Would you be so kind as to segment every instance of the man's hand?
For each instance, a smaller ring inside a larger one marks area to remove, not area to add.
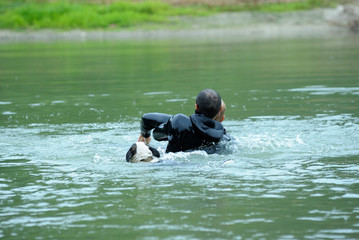
[[[138,139],[138,142],[143,142],[147,145],[150,143],[151,139],[151,137],[146,138],[145,139],[142,135],[141,133]]]

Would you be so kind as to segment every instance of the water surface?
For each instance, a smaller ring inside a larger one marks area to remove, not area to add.
[[[357,239],[359,235],[359,103],[359,52],[358,37],[346,38],[257,41],[247,42],[236,40],[125,42],[65,42],[0,44],[0,238],[9,239],[281,239]],[[183,113],[189,115],[193,113],[195,95],[204,88],[216,89],[228,105],[224,126],[235,139],[224,154],[209,155],[200,151],[188,153],[163,154],[167,144],[154,141],[150,143],[162,153],[161,162],[156,164],[127,164],[124,157],[131,144],[138,139],[140,115],[147,112]]]

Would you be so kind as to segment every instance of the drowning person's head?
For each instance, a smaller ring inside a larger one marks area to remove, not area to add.
[[[222,122],[225,118],[226,105],[224,101],[222,99],[221,104],[222,102],[220,110],[218,113],[213,119],[219,122]]]

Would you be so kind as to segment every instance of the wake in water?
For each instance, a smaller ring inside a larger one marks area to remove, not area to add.
[[[359,155],[358,143],[359,139],[359,119],[348,115],[344,114],[335,116],[323,115],[305,118],[294,116],[271,116],[255,117],[238,121],[233,120],[224,122],[227,131],[235,140],[223,149],[225,154],[208,155],[203,151],[172,153],[165,154],[166,142],[151,141],[151,145],[160,150],[162,163],[177,161],[182,162],[194,162],[223,161],[232,160],[239,163],[243,158],[276,161],[290,161],[290,159],[312,159]],[[124,164],[126,152],[135,141],[139,133],[137,121],[133,123],[81,124],[63,124],[59,125],[35,124],[24,126],[4,127],[0,129],[1,135],[0,139],[2,152],[1,160],[23,158],[33,161],[44,161],[54,163],[65,163],[72,164],[88,162],[102,163],[113,162]]]
[[[238,121],[232,120],[224,123],[228,132],[235,138],[228,153],[222,155],[214,154],[209,155],[203,151],[171,153],[165,154],[166,143],[154,141],[150,144],[161,152],[161,162],[131,164],[126,162],[125,155],[132,143],[136,141],[139,133],[137,121],[133,123],[83,124],[65,124],[59,125],[39,124],[0,128],[0,162],[4,170],[0,178],[0,200],[6,203],[4,208],[0,211],[2,224],[6,228],[46,226],[46,229],[83,226],[91,228],[99,221],[107,220],[115,223],[113,227],[118,235],[118,228],[135,231],[144,226],[169,231],[175,226],[181,231],[189,224],[177,225],[179,216],[190,218],[199,211],[203,220],[192,223],[196,229],[206,227],[208,216],[226,220],[212,226],[225,226],[236,230],[243,223],[261,230],[264,224],[271,224],[275,227],[283,223],[283,217],[292,226],[305,226],[305,230],[299,227],[298,234],[304,238],[303,231],[314,239],[328,237],[327,232],[315,231],[315,224],[333,226],[328,230],[332,239],[349,238],[358,232],[356,219],[359,209],[355,203],[359,197],[357,189],[358,180],[357,173],[359,169],[357,163],[359,154],[358,141],[359,119],[348,115],[322,115],[311,118],[293,117],[256,117]],[[137,216],[150,218],[139,225],[132,225]],[[170,223],[162,225],[168,218]],[[159,213],[164,217],[156,219]],[[338,224],[331,224],[339,219]],[[122,223],[117,222],[125,217]]]

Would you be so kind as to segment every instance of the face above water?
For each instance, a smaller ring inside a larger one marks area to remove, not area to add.
[[[153,160],[155,156],[156,157],[159,157],[159,154],[157,150],[149,146],[142,142],[135,142],[128,151],[126,155],[126,161],[129,162],[133,163],[144,162],[149,162]]]

